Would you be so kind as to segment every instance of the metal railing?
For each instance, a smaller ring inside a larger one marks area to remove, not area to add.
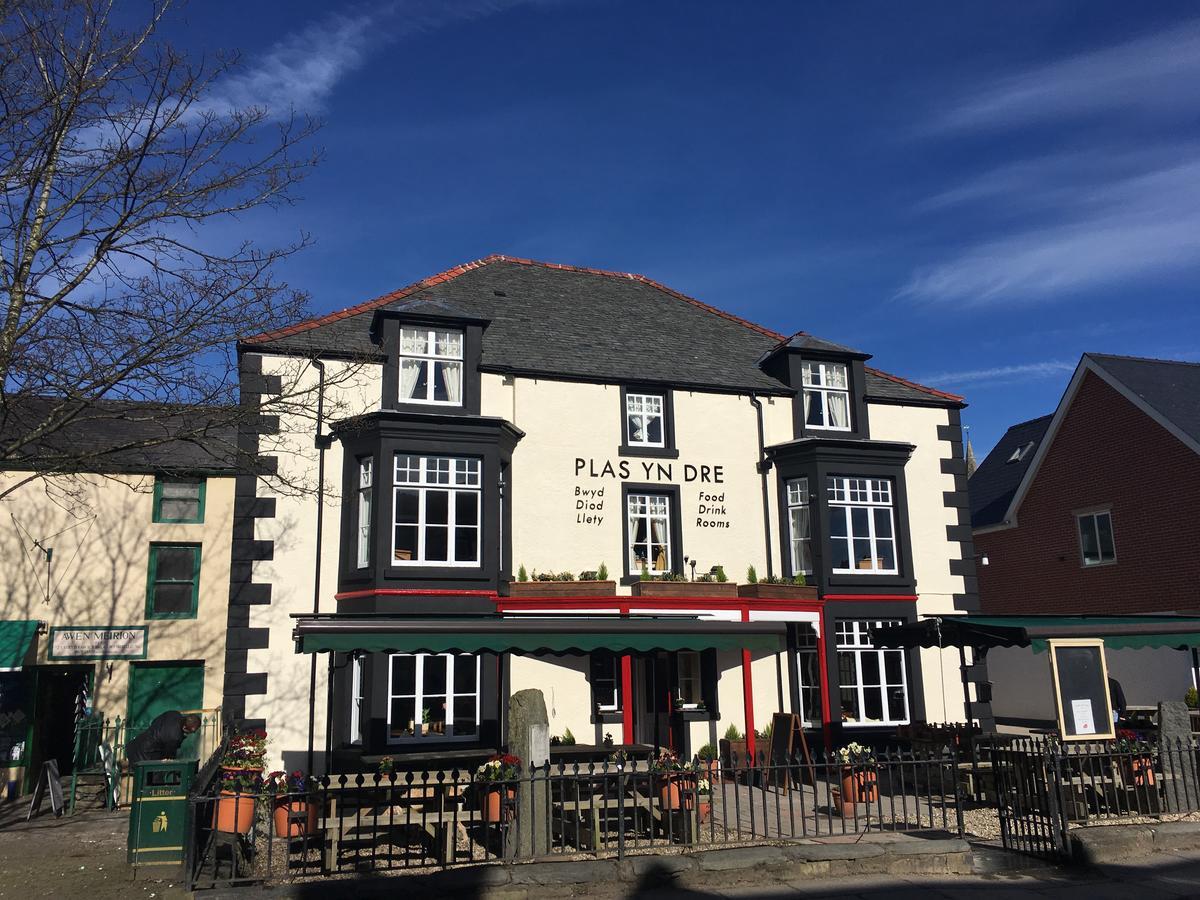
[[[563,857],[605,857],[888,831],[936,831],[962,836],[962,812],[953,750],[932,753],[884,752],[847,764],[835,756],[755,765],[735,758],[731,766],[696,759],[682,771],[658,771],[642,758],[602,763],[546,764],[501,781],[482,781],[472,771],[456,770],[334,775],[320,778],[308,793],[218,795],[216,780],[190,801],[198,839],[191,870],[193,887],[401,869],[416,869]]]
[[[1009,738],[988,743],[987,750],[994,772],[1002,841],[1006,847],[1041,856],[1068,856],[1070,827],[1200,811],[1200,747],[1195,738],[1152,743],[1132,740],[1063,743],[1053,739]]]

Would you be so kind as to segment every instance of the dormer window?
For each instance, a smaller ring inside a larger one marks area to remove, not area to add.
[[[820,429],[850,431],[850,410],[848,368],[845,363],[815,362],[804,362],[803,371],[803,396],[806,427]]]
[[[462,331],[433,329],[405,326],[400,328],[399,370],[399,402],[435,404],[458,406],[462,404],[464,335]]]

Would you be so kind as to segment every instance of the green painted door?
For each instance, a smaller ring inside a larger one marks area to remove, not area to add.
[[[138,735],[161,713],[170,710],[188,711],[201,709],[203,705],[204,664],[158,663],[133,663],[131,667],[128,697],[129,703],[126,734],[128,740]],[[198,754],[200,733],[198,732],[185,738],[179,754],[180,759],[196,758]]]

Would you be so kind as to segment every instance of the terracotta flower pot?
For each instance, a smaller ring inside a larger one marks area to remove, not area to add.
[[[214,809],[212,828],[216,831],[233,834],[246,834],[252,829],[255,819],[255,811],[256,795],[222,791]]]
[[[856,802],[873,803],[878,799],[877,773],[873,770],[847,766],[842,769],[841,793],[846,802],[851,804]]]
[[[698,808],[698,814],[699,822],[702,824],[708,821],[711,815],[712,809],[712,803],[710,799],[701,798]],[[705,798],[711,795],[704,795]]]
[[[830,788],[831,803],[835,813],[845,818],[853,818],[855,814],[855,805],[853,801],[845,800],[842,791],[838,788]]]
[[[513,810],[511,801],[515,799],[516,793],[514,789],[500,786],[484,788],[480,801],[480,809],[486,822],[492,823],[507,822],[513,818]]]
[[[274,834],[278,837],[293,838],[315,833],[317,829],[317,805],[306,800],[289,800],[281,797],[274,802],[273,815]],[[304,817],[300,819],[292,818],[289,822],[289,813],[298,814]]]
[[[1128,758],[1126,774],[1126,781],[1132,780],[1136,786],[1152,786],[1156,784],[1152,758],[1148,756],[1135,756]]]

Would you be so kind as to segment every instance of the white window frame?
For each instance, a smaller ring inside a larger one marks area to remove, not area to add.
[[[589,667],[592,671],[592,687],[597,709],[601,713],[611,713],[620,712],[622,708],[621,697],[621,663],[620,658],[616,653],[608,652],[599,659],[606,659],[611,663],[612,671],[612,689],[610,702],[603,702],[602,693],[597,686],[597,682],[601,681],[608,682],[608,677],[596,677],[594,673],[598,661],[589,661]]]
[[[883,720],[846,719],[844,709],[842,722],[859,727],[893,727],[897,725],[908,724],[911,720],[911,701],[907,677],[907,660],[904,649],[875,648],[871,640],[870,629],[903,624],[903,620],[838,620],[835,625],[836,645],[836,655],[840,683],[841,659],[844,654],[853,656],[857,683],[850,685],[839,683],[839,690],[857,688],[859,714],[865,711],[867,690],[879,690]],[[880,685],[864,685],[862,657],[869,654],[877,655]],[[902,688],[904,700],[904,717],[900,719],[890,719],[888,692],[892,688]],[[886,666],[888,654],[897,654],[900,659],[900,682],[895,684],[888,683]]]
[[[625,424],[627,445],[632,447],[665,448],[667,442],[666,397],[663,393],[626,392]],[[650,422],[653,418],[659,418],[661,439],[657,441],[649,440]],[[647,439],[635,440],[633,422],[634,418],[641,418],[642,422],[641,432]],[[655,412],[646,409],[648,401],[657,401],[659,411]]]
[[[365,568],[370,565],[371,535],[371,511],[373,475],[373,457],[363,457],[358,460],[359,478],[358,485],[356,557],[357,555],[357,568]]]
[[[1084,568],[1093,568],[1115,564],[1117,560],[1115,545],[1115,531],[1110,507],[1099,508],[1078,511],[1074,513],[1076,521],[1081,563]],[[1086,519],[1095,531],[1096,546],[1101,558],[1095,561],[1088,561],[1084,549],[1084,525]],[[1108,519],[1108,528],[1111,539],[1111,554],[1106,559],[1104,549],[1101,545],[1098,520],[1101,516]]]
[[[357,745],[363,743],[361,710],[363,699],[362,683],[363,679],[363,657],[357,654],[352,657],[351,680],[351,706],[350,729],[350,742]]]
[[[850,366],[845,363],[810,361],[802,364],[802,387],[804,395],[804,419],[806,428],[836,431],[852,431],[853,408],[851,403],[850,380]],[[846,423],[843,427],[829,424],[829,396],[837,394],[845,399]],[[812,424],[808,423],[809,413],[808,397],[814,394],[821,394],[822,424]],[[845,388],[829,387],[828,370],[835,369],[842,369]],[[820,384],[810,383],[810,367],[817,367]]]
[[[798,646],[796,652],[797,661],[798,693],[800,704],[800,714],[802,722],[807,725],[820,725],[823,721],[823,706],[821,698],[821,685],[819,675],[819,668],[822,663],[820,658],[817,631],[818,623],[800,623],[797,627]],[[810,656],[818,669],[817,683],[813,685],[806,684],[804,659]],[[806,693],[816,697],[816,709],[810,709],[805,701]]]
[[[482,519],[481,460],[473,457],[421,456],[414,454],[396,453],[393,462],[393,491],[391,565],[399,567],[424,566],[453,567],[479,567],[481,563]],[[427,524],[426,513],[428,495],[434,492],[448,493],[447,532],[447,560],[426,560],[427,528],[444,526]],[[474,495],[476,507],[476,522],[474,526],[476,533],[475,551],[473,559],[455,559],[458,494]],[[400,526],[417,528],[418,542],[416,558],[408,560],[397,559],[397,530]],[[416,523],[397,521],[400,495],[404,492],[415,492],[418,496],[418,517]],[[415,470],[409,462],[413,460],[418,462]],[[417,480],[407,480],[415,471]],[[449,463],[444,472],[442,463]],[[400,479],[403,470],[406,479]]]
[[[829,538],[831,543],[843,540],[842,536],[835,536],[832,524],[835,517],[842,516],[845,522],[851,568],[832,568],[834,574],[899,574],[900,546],[895,513],[895,486],[892,479],[850,475],[829,475],[826,484],[830,521]],[[869,568],[858,568],[854,546],[856,540],[869,540],[871,551]],[[889,514],[891,537],[880,537],[876,532],[875,510],[886,509]],[[868,509],[867,522],[869,532],[865,535],[856,535],[853,529],[853,509]],[[880,559],[879,546],[886,541],[892,542],[892,568],[882,568],[877,565]]]
[[[648,492],[629,492],[626,497],[626,512],[629,541],[626,551],[630,575],[638,575],[643,568],[638,564],[634,550],[639,544],[634,541],[636,534],[635,519],[645,519],[647,540],[643,543],[647,551],[646,571],[650,574],[663,574],[673,571],[674,551],[672,544],[671,510],[672,500],[671,495]],[[650,564],[650,549],[653,545],[653,521],[660,518],[665,524],[665,568],[659,569]],[[632,510],[635,501],[647,501],[645,511],[635,514]],[[661,501],[663,513],[651,511],[651,507]]]
[[[809,492],[807,476],[788,480],[785,485],[790,557],[793,576],[801,574],[812,574],[812,555],[811,496]],[[808,537],[797,537],[796,530],[797,513],[808,519]],[[799,565],[798,549],[802,545],[807,545],[809,565],[806,567]]]
[[[458,329],[413,327],[401,325],[397,353],[399,402],[443,406],[461,406],[465,377],[464,355],[465,333]],[[457,363],[458,383],[458,399],[435,400],[435,366],[439,363]],[[425,368],[425,397],[403,397],[404,366],[406,361],[416,361]],[[425,352],[421,353],[405,349],[404,341],[406,331],[415,335],[425,333],[426,345]],[[456,336],[458,353],[438,353],[438,334]]]
[[[481,719],[481,658],[479,654],[425,653],[393,653],[387,655],[388,674],[387,723],[387,744],[398,744],[452,740],[479,739]],[[424,706],[424,663],[430,657],[444,658],[447,669],[445,734],[424,733],[420,713]],[[407,699],[411,696],[414,701],[414,734],[397,736],[392,735],[392,708],[394,699]],[[394,670],[393,661],[394,657],[415,657],[414,680],[414,694],[395,695],[393,683]],[[454,700],[459,697],[475,697],[475,732],[456,736],[454,732]],[[473,690],[460,691],[454,681],[454,669],[453,658],[457,656],[473,656],[476,664]]]
[[[677,690],[679,701],[679,708],[683,710],[696,710],[704,707],[703,672],[703,666],[700,651],[692,651],[682,650],[677,652],[676,659]],[[685,681],[689,681],[694,689],[690,692],[693,700],[685,700],[689,693],[684,690]],[[685,660],[689,661],[687,666],[693,670],[685,674]]]

